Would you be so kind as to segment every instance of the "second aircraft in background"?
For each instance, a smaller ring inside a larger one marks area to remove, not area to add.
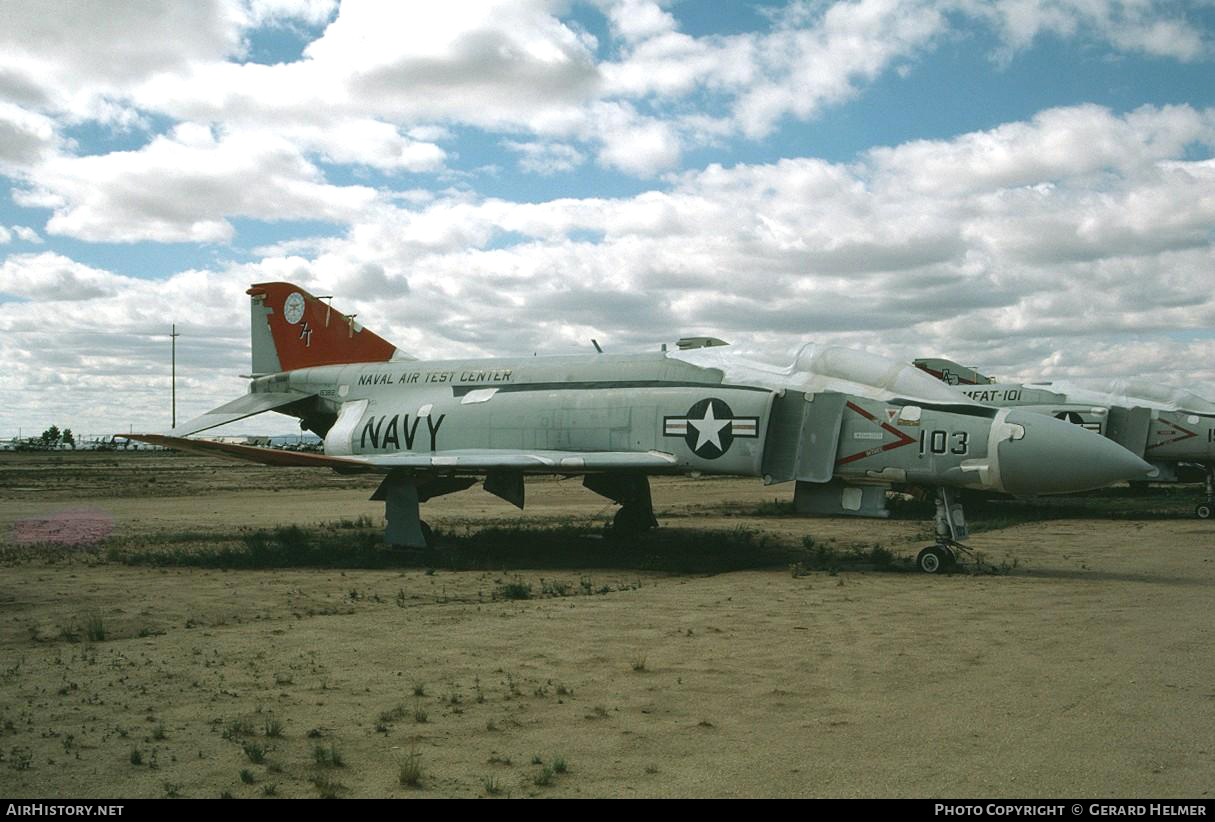
[[[1016,407],[1041,413],[1082,426],[1114,441],[1152,465],[1146,474],[1131,479],[1138,481],[1169,482],[1186,481],[1193,473],[1205,479],[1205,500],[1195,506],[1195,515],[1209,520],[1215,507],[1215,404],[1190,391],[1144,380],[1116,380],[1080,385],[1062,381],[1025,383],[997,382],[976,370],[942,358],[924,358],[913,361],[917,367],[956,387],[959,392],[974,401],[1001,407]]]

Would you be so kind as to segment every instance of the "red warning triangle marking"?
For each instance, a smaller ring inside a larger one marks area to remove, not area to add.
[[[1147,446],[1147,449],[1157,448],[1166,445],[1175,443],[1192,437],[1196,437],[1197,433],[1184,428],[1172,422],[1164,422],[1173,429],[1171,432],[1161,432],[1162,437],[1171,434],[1178,434],[1180,431],[1180,435]]]
[[[854,411],[898,438],[896,442],[886,443],[880,446],[876,446],[836,460],[836,466],[841,465],[865,458],[882,452],[892,450],[915,442],[916,440],[888,423],[882,423],[873,415],[851,402],[847,402],[845,407]],[[897,414],[897,409],[887,409],[887,415]]]

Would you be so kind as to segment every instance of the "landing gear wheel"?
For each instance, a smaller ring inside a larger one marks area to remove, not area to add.
[[[954,558],[952,554],[940,546],[933,545],[925,548],[918,553],[916,560],[916,565],[922,572],[930,574],[940,573],[954,564]]]
[[[432,528],[424,521],[419,521],[421,531],[427,548],[434,548],[434,541]]]
[[[1207,503],[1197,505],[1194,512],[1199,519],[1210,519],[1212,515],[1212,505]]]

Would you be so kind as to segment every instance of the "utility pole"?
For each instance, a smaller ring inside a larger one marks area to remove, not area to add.
[[[176,428],[176,383],[175,360],[175,350],[176,338],[181,335],[176,332],[175,323],[171,327],[171,362],[172,374],[171,378],[172,404],[172,428]]]

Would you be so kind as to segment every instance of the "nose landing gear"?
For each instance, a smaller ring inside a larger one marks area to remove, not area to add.
[[[932,574],[946,572],[956,566],[961,553],[971,553],[971,549],[960,541],[969,537],[961,504],[955,501],[953,492],[943,486],[937,490],[936,509],[934,520],[937,539],[936,543],[921,550],[916,559],[916,565],[922,572]]]

